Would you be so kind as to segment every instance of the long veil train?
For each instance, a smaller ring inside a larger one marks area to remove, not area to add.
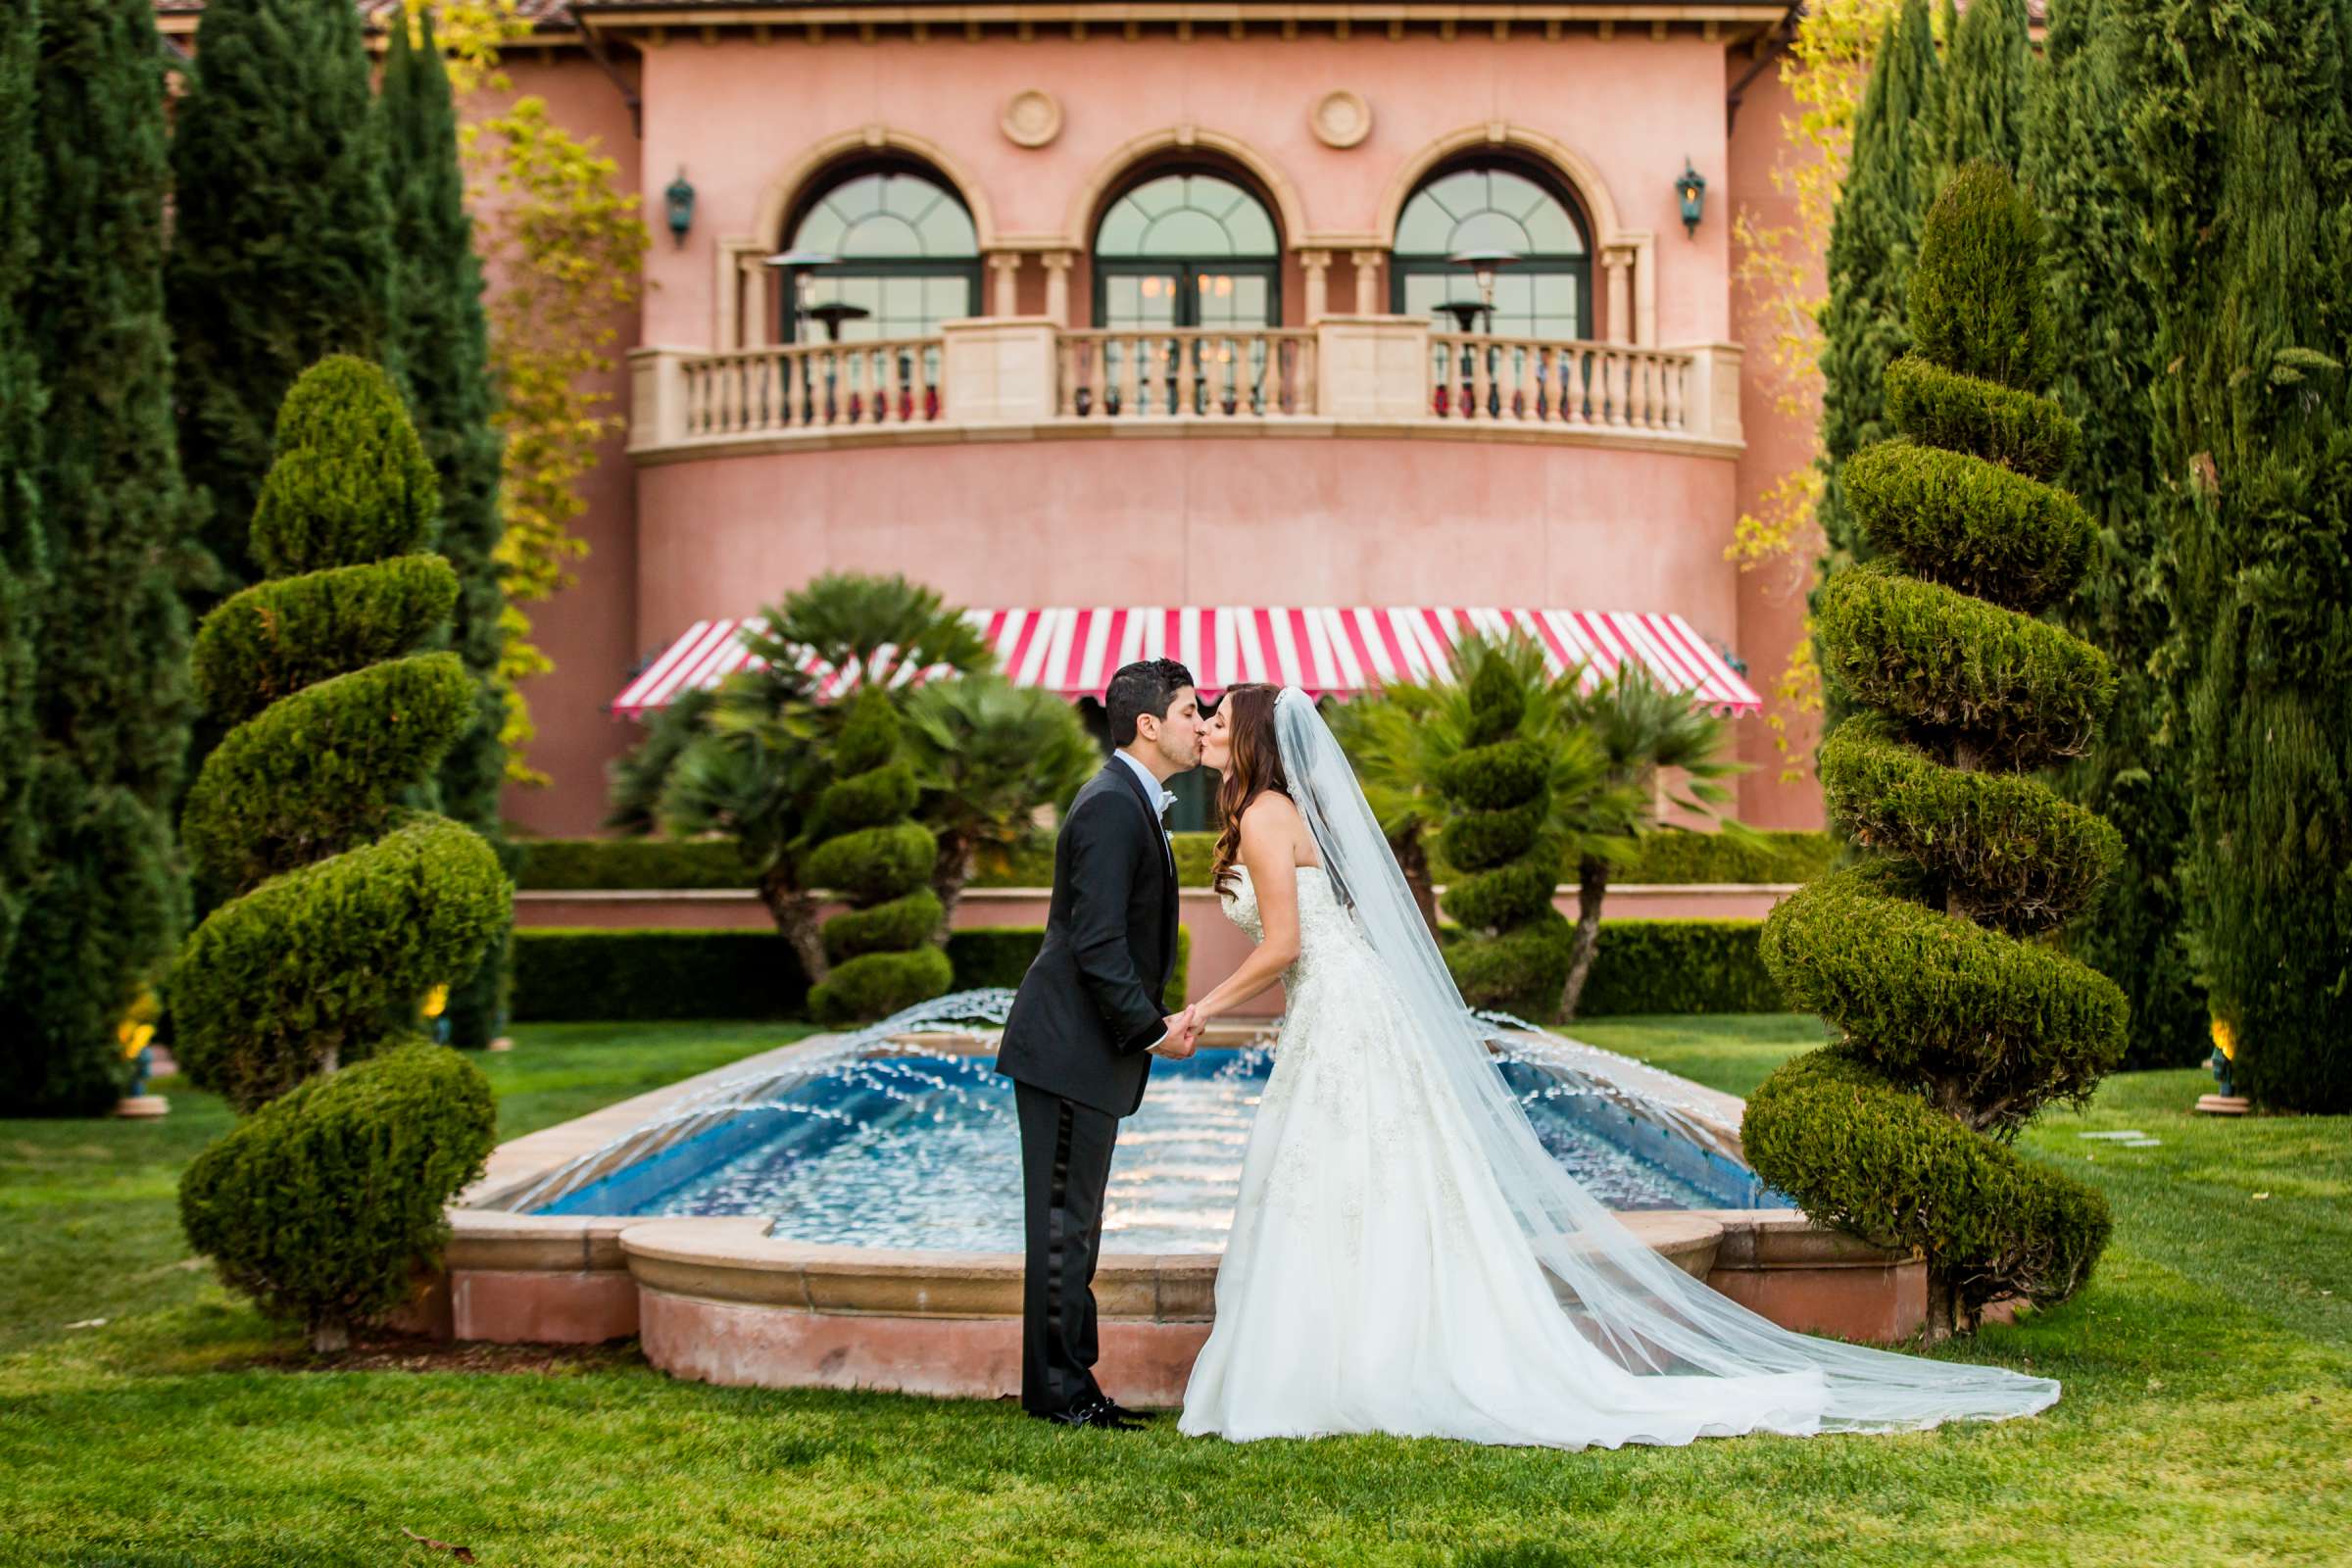
[[[1408,1010],[1403,1032],[1458,1099],[1475,1138],[1565,1313],[1584,1337],[1629,1373],[1740,1378],[1819,1372],[1826,1392],[1820,1430],[1866,1432],[1922,1428],[1956,1419],[1999,1420],[2040,1411],[2060,1396],[2057,1382],[1998,1368],[1941,1361],[1821,1339],[1783,1328],[1709,1288],[1649,1249],[1545,1152],[1524,1110],[1489,1057],[1483,1029],[1470,1015],[1344,753],[1305,693],[1293,686],[1280,693],[1274,714],[1281,760],[1295,798],[1316,840],[1327,871]]]

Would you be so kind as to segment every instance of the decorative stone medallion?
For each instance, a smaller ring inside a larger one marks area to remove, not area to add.
[[[1001,119],[1001,126],[1005,136],[1017,145],[1032,148],[1041,147],[1054,140],[1062,125],[1062,108],[1051,94],[1041,89],[1031,88],[1016,93],[1007,101]]]
[[[1372,125],[1372,114],[1367,101],[1359,94],[1349,89],[1334,89],[1316,101],[1310,111],[1310,122],[1315,135],[1327,145],[1339,149],[1351,148],[1365,139]]]

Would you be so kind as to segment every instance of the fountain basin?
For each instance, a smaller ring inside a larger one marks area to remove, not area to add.
[[[648,1360],[675,1374],[712,1383],[880,1389],[943,1396],[992,1397],[1018,1393],[1022,1257],[1013,1250],[844,1246],[780,1233],[770,1214],[652,1214],[516,1211],[574,1202],[623,1191],[630,1161],[600,1169],[615,1140],[708,1100],[715,1087],[821,1057],[839,1044],[820,1037],[775,1051],[500,1146],[485,1176],[451,1208],[453,1239],[442,1273],[423,1282],[404,1324],[467,1341],[587,1343],[638,1335]],[[1815,1225],[1790,1207],[1691,1206],[1620,1212],[1624,1221],[1680,1267],[1775,1320],[1796,1328],[1881,1343],[1909,1337],[1924,1314],[1924,1277],[1917,1261]],[[1175,1403],[1213,1316],[1216,1250],[1122,1250],[1109,1239],[1097,1279],[1104,1387],[1131,1405]],[[1625,1104],[1671,1103],[1672,1128],[1647,1127],[1712,1161],[1737,1164],[1740,1101],[1570,1042],[1586,1071],[1628,1083]],[[993,1049],[987,1038],[953,1034],[920,1041],[927,1051]],[[1577,1112],[1615,1115],[1619,1106],[1597,1100]]]

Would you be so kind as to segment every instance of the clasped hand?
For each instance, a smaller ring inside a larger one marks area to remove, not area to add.
[[[1197,1050],[1200,1036],[1205,1024],[1196,1004],[1162,1020],[1167,1036],[1150,1048],[1152,1054],[1173,1059],[1188,1057]]]

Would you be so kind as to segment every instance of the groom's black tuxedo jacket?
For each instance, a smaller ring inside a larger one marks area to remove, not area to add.
[[[1022,980],[1003,1035],[996,1068],[1014,1079],[1113,1116],[1130,1115],[1140,1103],[1152,1062],[1148,1049],[1162,1035],[1163,994],[1174,968],[1179,918],[1176,876],[1157,809],[1134,769],[1115,757],[1076,796],[1056,838],[1051,906],[1043,948]]]

